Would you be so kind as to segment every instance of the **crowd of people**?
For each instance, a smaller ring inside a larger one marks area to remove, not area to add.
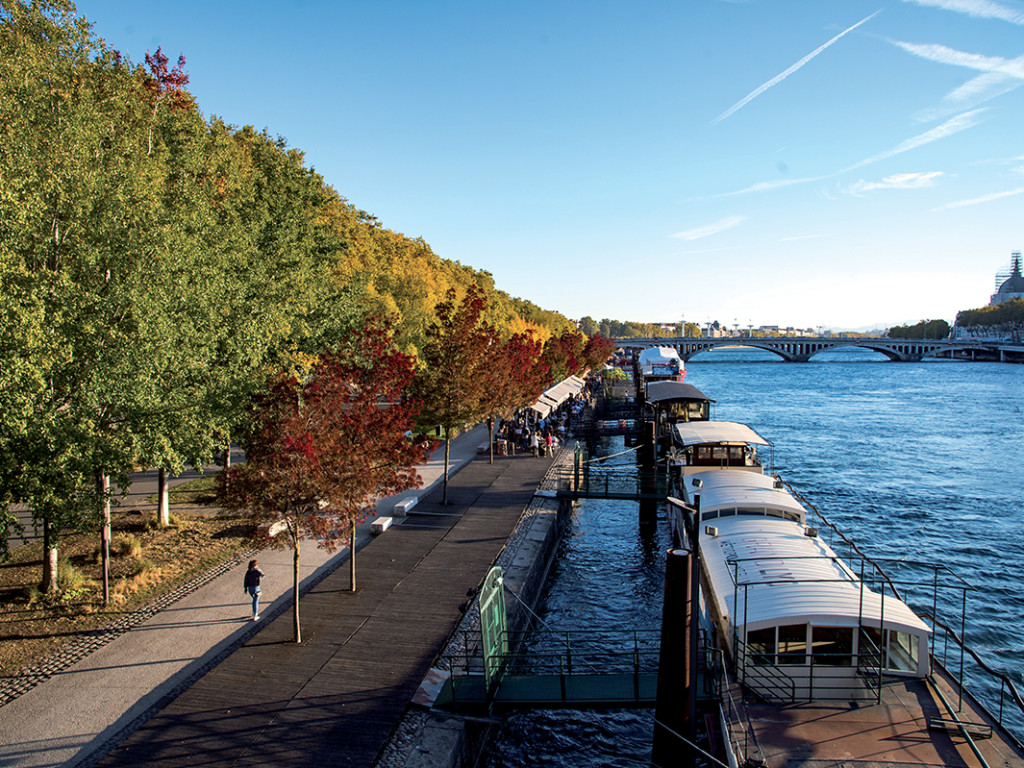
[[[569,396],[567,400],[546,415],[542,415],[532,408],[521,409],[513,418],[503,421],[494,434],[500,450],[503,444],[511,453],[513,449],[530,452],[532,456],[544,457],[549,455],[563,443],[571,432],[572,421],[578,418],[592,398],[594,389],[592,381],[588,378],[587,386],[577,394]]]

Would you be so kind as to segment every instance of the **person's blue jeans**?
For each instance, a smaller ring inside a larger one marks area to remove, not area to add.
[[[246,588],[252,599],[252,614],[254,618],[258,615],[259,609],[260,591],[261,593],[260,586],[255,586]]]

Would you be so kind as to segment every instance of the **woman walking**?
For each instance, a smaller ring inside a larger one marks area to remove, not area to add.
[[[259,603],[261,590],[260,581],[264,574],[258,567],[257,560],[250,560],[244,579],[244,591],[250,595],[252,599],[252,620],[256,621],[260,618],[259,613]]]

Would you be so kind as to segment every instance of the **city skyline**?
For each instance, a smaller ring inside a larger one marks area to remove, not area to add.
[[[264,2],[178,3],[173,11],[125,0],[84,0],[76,5],[108,43],[137,63],[159,46],[173,60],[182,54],[202,114],[281,135],[342,195],[391,229],[424,239],[440,256],[491,272],[500,289],[566,315],[648,322],[676,319],[855,329],[955,317],[957,311],[987,305],[994,273],[1024,244],[1019,224],[1024,181],[1023,123],[1024,5],[1016,0],[910,0],[832,4],[712,0],[683,4],[664,2],[484,6],[463,2],[302,2],[287,8]]]

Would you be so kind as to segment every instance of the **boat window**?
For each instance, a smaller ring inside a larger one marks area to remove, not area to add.
[[[799,625],[788,625],[778,627],[778,664],[801,665],[806,664],[807,625],[801,624]]]
[[[748,632],[747,639],[747,644],[752,664],[760,666],[775,664],[776,630],[775,626]]]
[[[893,630],[889,630],[889,648],[887,668],[895,670],[917,672],[920,647],[920,639],[917,635]]]
[[[834,666],[848,666],[852,665],[853,639],[853,628],[845,627],[812,627],[812,660],[814,664]]]

